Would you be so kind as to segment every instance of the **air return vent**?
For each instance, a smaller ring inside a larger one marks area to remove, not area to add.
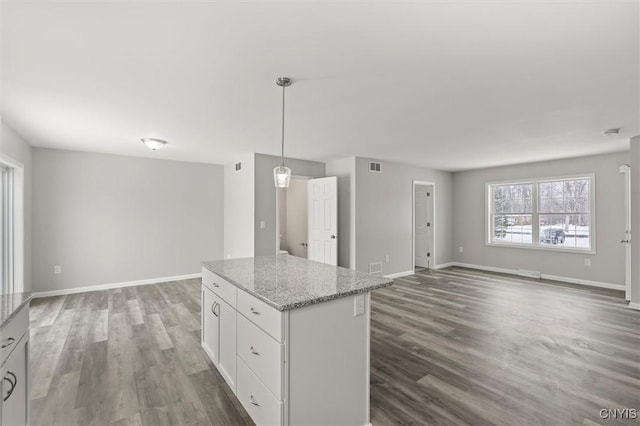
[[[369,164],[369,170],[370,172],[381,173],[381,164],[380,162],[376,162],[370,161]]]
[[[381,273],[382,271],[382,263],[380,262],[369,263],[369,274]]]
[[[237,162],[236,164],[235,162],[235,170],[236,172],[240,171],[242,167],[242,163],[241,162]]]

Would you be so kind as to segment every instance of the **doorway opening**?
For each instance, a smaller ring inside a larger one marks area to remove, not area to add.
[[[435,227],[435,183],[431,182],[413,181],[413,259],[414,271],[426,269],[432,269],[436,266]]]
[[[289,187],[278,189],[278,243],[279,241],[278,253],[283,254],[289,254],[298,257],[307,258],[308,254],[308,184],[310,177],[300,176],[292,176],[290,182]]]

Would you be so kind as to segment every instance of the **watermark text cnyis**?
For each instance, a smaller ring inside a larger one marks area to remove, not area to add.
[[[639,418],[639,410],[635,408],[602,408],[599,412],[600,418],[605,420],[612,419],[618,420],[627,419],[634,420]]]

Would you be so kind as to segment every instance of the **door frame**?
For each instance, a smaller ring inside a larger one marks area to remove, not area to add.
[[[432,242],[431,246],[432,250],[433,267],[429,269],[436,269],[437,264],[436,259],[437,250],[436,243],[436,226],[437,222],[436,217],[436,182],[413,180],[412,185],[412,258],[411,262],[413,271],[415,271],[415,248],[416,244],[415,225],[415,219],[416,201],[415,196],[416,186],[432,186],[433,190],[431,208],[431,216],[433,224],[431,234]]]
[[[632,215],[631,210],[631,166],[627,164],[624,164],[619,167],[619,172],[623,174],[624,184],[624,215],[625,213],[624,224],[625,228],[621,242],[625,245],[625,300],[630,301],[631,283],[631,267],[632,257],[631,232],[631,219]]]
[[[279,198],[280,188],[276,188],[275,194],[276,200],[275,207],[276,211],[275,220],[275,230],[276,234],[275,243],[275,254],[278,255],[280,254],[280,217]],[[311,176],[297,175],[292,175],[290,179],[308,180],[315,178]],[[283,189],[285,190],[289,188],[288,187]]]

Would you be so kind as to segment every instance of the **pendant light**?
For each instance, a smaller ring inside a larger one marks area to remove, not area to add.
[[[274,183],[277,188],[285,188],[289,186],[291,175],[291,171],[284,163],[284,129],[285,107],[285,88],[291,85],[292,83],[291,79],[287,77],[281,77],[277,79],[276,84],[282,88],[282,132],[281,155],[281,165],[274,168]]]

